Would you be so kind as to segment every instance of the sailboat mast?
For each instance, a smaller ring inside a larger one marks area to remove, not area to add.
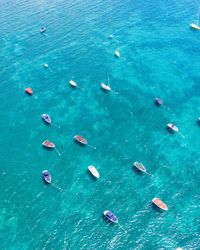
[[[199,23],[199,16],[200,12],[200,8],[199,6],[198,10],[197,23],[197,27]]]
[[[108,73],[107,74],[107,78],[108,86],[110,86],[110,83]]]

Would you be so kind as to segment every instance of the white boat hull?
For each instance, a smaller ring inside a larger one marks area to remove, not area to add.
[[[88,169],[93,176],[97,178],[99,178],[99,174],[96,168],[92,165],[88,167]]]
[[[110,211],[104,211],[104,216],[112,222],[114,223],[118,223],[118,220],[116,221],[113,220],[107,216],[107,213]]]
[[[143,164],[136,162],[134,162],[134,166],[139,170],[145,173],[146,173],[146,169],[143,165]],[[137,166],[140,165],[139,164],[143,166],[141,167]]]
[[[116,58],[117,57],[121,56],[120,55],[119,51],[115,51]]]
[[[200,30],[200,27],[197,25],[192,23],[191,25],[190,23],[190,27],[194,28],[195,29]]]
[[[70,80],[69,83],[71,86],[76,87],[77,87],[77,84],[72,80]]]
[[[107,85],[103,83],[101,85],[102,89],[106,90],[107,91],[111,91],[111,90],[110,86]]]
[[[167,126],[172,130],[176,132],[178,132],[178,127],[174,126],[172,125],[174,124],[168,124]]]

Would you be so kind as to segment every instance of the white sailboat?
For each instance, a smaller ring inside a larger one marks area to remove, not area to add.
[[[191,27],[195,29],[200,30],[199,24],[199,20],[200,8],[198,10],[197,21],[195,25],[194,23],[190,24],[190,28]]]
[[[108,75],[108,72],[107,74],[107,86],[105,83],[101,83],[102,90],[103,89],[106,91],[111,91],[110,83]]]
[[[115,52],[115,56],[118,57],[120,56],[119,49],[118,47],[117,50]]]

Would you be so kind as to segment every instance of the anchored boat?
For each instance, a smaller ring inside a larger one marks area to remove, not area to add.
[[[119,49],[119,47],[115,52],[115,56],[118,57],[120,56]]]
[[[99,178],[99,174],[96,168],[94,168],[96,167],[92,165],[88,167],[88,169],[90,172],[94,177]]]
[[[45,32],[46,28],[44,27],[43,26],[40,30],[41,33]]]
[[[167,127],[176,132],[178,132],[178,127],[177,127],[173,124],[167,124]]]
[[[69,83],[72,87],[77,87],[77,84],[72,80],[70,80]]]
[[[47,122],[49,125],[51,123],[51,119],[49,115],[47,114],[42,114],[42,116],[45,122]]]
[[[74,138],[74,139],[80,143],[85,145],[86,143],[87,145],[87,140],[83,138],[83,137],[79,135],[75,135]]]
[[[43,177],[45,181],[45,182],[49,184],[51,181],[51,176],[49,172],[47,171],[49,170],[44,170],[42,173]]]
[[[161,99],[159,98],[155,98],[155,101],[157,105],[162,105],[163,103]]]
[[[165,203],[163,202],[158,198],[154,198],[152,201],[156,206],[163,210],[168,210],[168,209]]]
[[[33,93],[32,89],[29,87],[30,88],[26,88],[25,91],[30,95],[34,94]]]
[[[139,170],[146,173],[146,169],[143,165],[142,163],[134,162],[134,166]]]
[[[103,90],[107,91],[111,91],[110,83],[108,73],[107,74],[107,85],[103,83],[101,83],[101,86]]]
[[[55,145],[52,143],[46,140],[46,141],[43,142],[42,145],[49,148],[55,148]]]
[[[110,211],[104,211],[104,216],[112,222],[117,223],[118,223],[118,220],[117,217],[114,215],[115,214]]]

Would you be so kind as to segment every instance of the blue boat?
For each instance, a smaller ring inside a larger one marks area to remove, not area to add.
[[[47,171],[49,170],[44,170],[42,173],[43,177],[46,183],[47,181],[48,185],[51,181],[51,176],[49,172]]]
[[[117,223],[118,223],[118,220],[117,217],[114,215],[115,214],[110,211],[104,211],[104,216],[112,222]]]
[[[46,28],[45,30],[45,27],[42,27],[40,30],[41,33],[45,32]]]
[[[51,119],[49,115],[47,114],[43,114],[42,116],[45,121],[46,122],[50,124],[51,123]]]
[[[163,104],[162,100],[159,98],[155,98],[155,100],[156,104],[161,105]]]

